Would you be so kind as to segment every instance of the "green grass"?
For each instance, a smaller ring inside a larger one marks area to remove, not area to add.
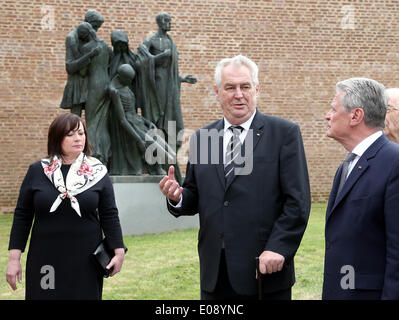
[[[111,278],[104,279],[103,299],[108,300],[118,299],[127,300],[196,299],[200,299],[199,266],[197,248],[197,229],[190,229],[160,234],[124,237],[125,243],[129,250],[125,258],[122,272]],[[296,283],[293,288],[293,300],[306,300],[321,299],[324,251],[324,222],[326,203],[321,204],[313,204],[308,226],[299,249],[295,258],[296,274]],[[24,281],[18,285],[17,291],[12,291],[4,279],[8,260],[8,244],[13,215],[0,215],[0,272],[4,275],[0,277],[0,300],[17,299],[24,299]],[[21,261],[24,271],[25,269],[26,253],[23,253]]]
[[[12,291],[5,279],[6,272],[8,260],[8,248],[9,238],[12,222],[12,215],[0,215],[0,271],[0,300],[9,299],[24,299],[24,290],[23,286],[24,282],[24,275],[26,259],[26,254],[22,254],[21,263],[23,267],[23,281],[22,285],[18,284],[18,291]]]
[[[300,246],[295,257],[296,283],[293,288],[293,299],[298,300],[316,300],[321,299],[324,263],[324,233],[325,219],[326,203],[313,203],[308,225]]]

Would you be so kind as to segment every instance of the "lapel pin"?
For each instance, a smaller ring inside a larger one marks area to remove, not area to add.
[[[359,164],[358,169],[362,169],[362,166],[360,165]]]

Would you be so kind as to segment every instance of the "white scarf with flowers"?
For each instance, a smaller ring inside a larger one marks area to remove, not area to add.
[[[81,218],[81,214],[79,204],[75,196],[80,193],[81,193],[90,188],[102,179],[107,174],[107,169],[100,161],[95,158],[87,156],[82,152],[77,159],[72,164],[67,176],[67,184],[65,185],[64,179],[61,170],[62,160],[56,156],[51,159],[42,159],[41,162],[45,174],[51,182],[60,193],[54,202],[49,212],[54,212],[63,200],[67,197],[70,199],[72,207]]]

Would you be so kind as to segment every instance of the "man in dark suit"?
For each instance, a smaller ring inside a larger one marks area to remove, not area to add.
[[[328,124],[327,136],[336,139],[348,152],[347,157],[336,173],[326,213],[325,239],[326,243],[323,291],[323,299],[399,299],[399,145],[389,141],[382,132],[387,106],[387,99],[383,85],[374,80],[362,78],[352,78],[339,82],[336,86],[336,93],[326,117]]]
[[[261,114],[256,108],[256,102],[259,90],[258,77],[258,69],[255,63],[246,57],[240,55],[233,58],[220,61],[215,70],[215,91],[217,99],[223,109],[224,118],[215,122],[196,132],[191,139],[190,155],[184,182],[181,188],[175,180],[172,166],[160,183],[160,189],[168,199],[168,209],[174,216],[199,214],[200,224],[198,239],[198,247],[200,263],[201,299],[257,299],[257,288],[255,257],[259,257],[263,286],[263,297],[267,299],[291,299],[291,288],[295,281],[294,268],[294,256],[298,248],[307,224],[310,208],[310,191],[307,167],[301,134],[299,128],[295,123],[279,118]]]

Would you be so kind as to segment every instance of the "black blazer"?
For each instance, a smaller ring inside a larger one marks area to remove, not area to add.
[[[373,299],[399,299],[399,145],[389,141],[384,135],[379,138],[366,150],[353,169],[347,179],[341,192],[337,198],[337,191],[342,169],[342,164],[336,173],[327,208],[325,232],[326,248],[324,270],[323,293],[323,299]]]
[[[200,130],[193,135],[191,142],[194,147],[190,152],[197,151],[196,159],[190,156],[183,185],[184,189],[182,206],[177,210],[168,204],[168,209],[174,216],[199,214],[200,226],[198,237],[198,246],[200,266],[201,289],[212,293],[216,284],[222,245],[224,241],[228,273],[232,287],[239,294],[251,295],[257,292],[255,257],[259,256],[264,250],[271,250],[284,256],[286,260],[282,272],[264,276],[264,291],[271,292],[286,289],[292,286],[295,280],[293,259],[305,230],[309,216],[311,200],[307,166],[300,129],[295,123],[275,117],[264,115],[257,111],[251,126],[253,133],[253,169],[249,175],[237,175],[229,185],[225,185],[223,158],[223,134],[216,139],[216,150],[211,138],[207,139],[208,155],[201,154]],[[203,129],[215,129],[222,133],[225,120],[221,119],[209,125]],[[215,151],[219,150],[219,161],[215,164]],[[249,132],[244,142],[243,149],[248,142]],[[208,156],[208,163],[199,162]]]

